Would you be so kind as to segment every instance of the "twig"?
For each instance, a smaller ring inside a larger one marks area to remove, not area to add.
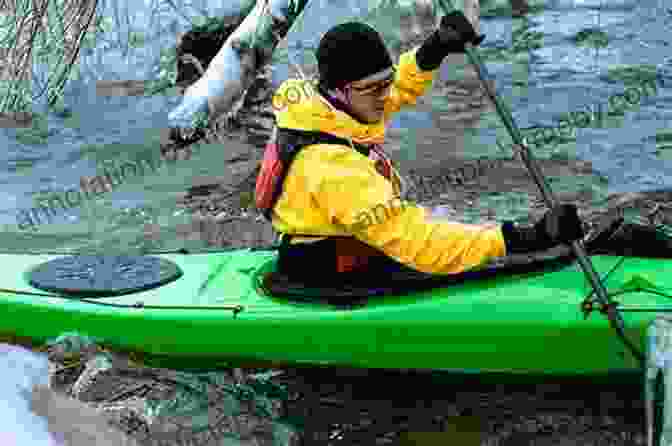
[[[200,62],[196,57],[191,54],[188,53],[181,56],[180,59],[181,61],[186,63],[190,63],[195,66],[195,67],[199,73],[200,76],[204,76],[205,70]]]
[[[114,394],[109,398],[106,399],[106,402],[115,402],[119,400],[124,396],[128,395],[141,389],[145,389],[145,391],[139,396],[143,396],[152,389],[147,383],[143,383],[132,387],[128,389],[123,390]]]

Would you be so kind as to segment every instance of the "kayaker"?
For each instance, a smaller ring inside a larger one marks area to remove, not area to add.
[[[376,271],[388,272],[398,267],[431,274],[455,274],[480,266],[492,258],[508,254],[540,250],[583,237],[583,229],[575,205],[562,205],[550,211],[533,227],[521,227],[507,221],[500,225],[471,225],[430,218],[430,209],[406,202],[385,218],[363,225],[360,217],[401,199],[402,181],[397,170],[382,149],[386,125],[402,107],[416,105],[416,99],[429,89],[443,59],[448,53],[463,53],[466,41],[478,46],[486,36],[479,36],[464,15],[459,10],[443,17],[437,30],[419,46],[402,54],[395,66],[380,35],[368,25],[357,22],[343,23],[332,28],[322,37],[316,54],[319,74],[317,84],[305,79],[288,79],[280,86],[273,98],[276,128],[266,150],[257,182],[256,203],[281,237],[278,270],[291,278],[324,283],[329,277],[340,281]]]

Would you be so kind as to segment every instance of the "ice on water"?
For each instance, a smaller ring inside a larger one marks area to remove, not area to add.
[[[5,344],[0,344],[0,407],[0,443],[4,446],[62,446],[49,432],[47,421],[33,413],[30,409],[30,400],[33,387],[39,385],[47,386],[49,381],[48,370],[48,361],[45,354],[38,354],[21,347]]]

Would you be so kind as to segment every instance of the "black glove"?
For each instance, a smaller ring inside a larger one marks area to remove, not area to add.
[[[453,11],[449,15],[443,16],[438,30],[442,43],[449,46],[452,52],[465,52],[464,46],[468,42],[472,43],[472,45],[477,46],[485,39],[485,35],[478,36],[472,25],[466,17],[461,11]]]
[[[572,204],[563,204],[555,207],[547,212],[542,219],[532,227],[518,227],[513,222],[507,221],[501,226],[506,246],[507,253],[523,253],[548,249],[561,243],[568,244],[585,236],[581,220],[578,216],[576,206]]]
[[[485,35],[478,36],[470,22],[461,11],[454,11],[449,14],[442,17],[439,28],[427,38],[416,53],[416,59],[419,67],[424,71],[430,71],[438,68],[447,54],[465,52],[465,44],[469,41],[472,45],[477,46],[485,39]]]

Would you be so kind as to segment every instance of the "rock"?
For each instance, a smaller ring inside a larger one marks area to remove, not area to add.
[[[46,419],[49,431],[56,440],[62,441],[65,446],[139,446],[139,443],[111,425],[108,418],[94,409],[76,400],[57,393],[48,387],[44,386],[38,386],[33,390],[30,403],[32,412]]]
[[[521,17],[528,13],[529,9],[528,4],[526,0],[511,0],[512,12],[512,17]]]
[[[188,194],[193,197],[194,196],[210,195],[211,193],[215,193],[217,189],[221,187],[221,185],[230,182],[230,175],[224,175],[220,176],[196,176],[192,177],[192,185],[189,189]]]
[[[180,233],[191,240],[201,240],[211,247],[247,248],[272,245],[275,241],[277,236],[270,223],[262,219],[260,215],[255,212],[249,212],[245,210],[238,210],[237,216],[224,212],[214,215],[198,215],[194,217],[194,221],[189,228],[181,228]]]
[[[0,128],[32,128],[32,114],[28,112],[4,112],[0,114]]]
[[[140,96],[144,94],[146,81],[138,80],[104,80],[100,81],[96,81],[96,96]]]
[[[254,381],[270,383],[279,373],[253,375],[246,369],[238,369],[236,379],[232,370],[219,370],[215,376],[194,375],[170,369],[149,367],[132,360],[128,354],[107,351],[87,357],[83,367],[59,393],[43,384],[32,396],[37,414],[48,419],[49,430],[59,439],[65,439],[67,446],[102,445],[133,446],[143,444],[198,444],[205,446],[220,445],[224,436],[240,437],[242,445],[295,446],[298,442],[298,434],[290,429],[286,431],[285,439],[273,442],[276,430],[285,428],[276,422],[284,410],[282,400],[272,397],[264,400],[269,412],[261,413],[255,405],[256,397],[249,399],[236,391],[240,385],[254,387]],[[67,368],[66,363],[56,360],[50,368],[51,382]],[[194,424],[196,419],[202,421],[205,414],[207,424],[200,427]],[[76,399],[66,397],[62,392],[71,392]],[[177,401],[177,406],[163,402]]]

